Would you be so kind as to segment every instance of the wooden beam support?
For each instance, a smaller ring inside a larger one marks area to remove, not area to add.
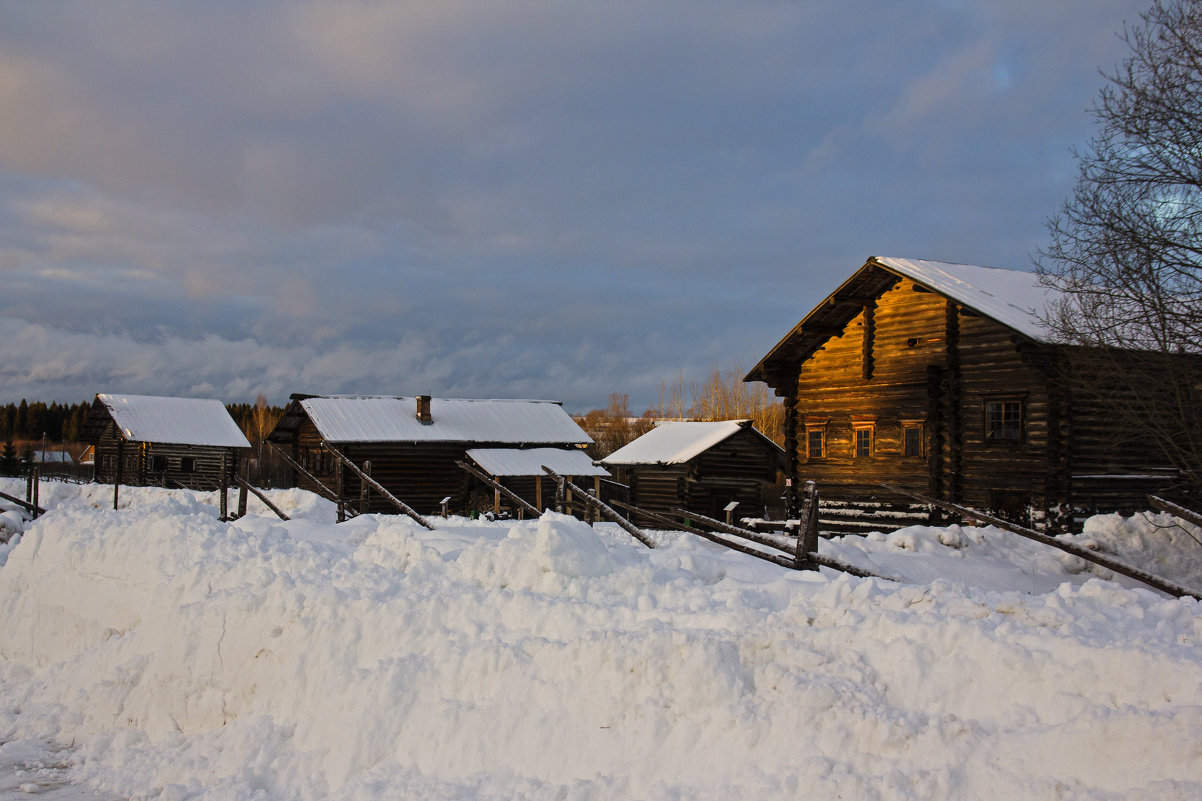
[[[555,479],[567,490],[573,490],[581,497],[584,502],[594,506],[600,514],[618,525],[647,547],[653,549],[657,547],[654,540],[611,507],[578,487],[543,464],[542,470]]]
[[[245,479],[235,474],[234,480],[240,486],[242,490],[248,491],[253,494],[281,519],[286,521],[291,519],[276,506],[257,488],[252,485]],[[244,505],[240,500],[240,510],[244,515],[245,509]]]
[[[491,487],[494,491],[503,495],[519,507],[529,513],[535,518],[541,516],[541,512],[508,488],[493,479],[482,471],[465,462],[457,460],[456,464],[462,469]]]
[[[1159,497],[1150,495],[1148,498],[1150,504],[1156,509],[1167,512],[1185,521],[1193,524],[1202,527],[1202,514]]]
[[[395,506],[403,513],[424,527],[430,530],[435,530],[435,526],[368,475],[337,449],[324,441],[321,446],[336,457],[342,464],[353,472],[364,482],[369,485]]]
[[[264,443],[275,453],[289,466],[315,484],[318,488],[316,492],[326,498],[337,503],[339,499],[337,495],[315,476],[304,468],[288,454],[282,449],[270,441],[264,440]]]
[[[0,497],[17,505],[37,515],[45,514],[46,510],[34,504],[0,491]]]
[[[880,486],[889,490],[915,499],[1011,532],[1071,554],[1176,597],[1189,597],[1202,600],[1202,594],[1193,591],[1140,569],[1082,547],[1050,537],[1041,533],[958,504],[938,500],[883,482]]]

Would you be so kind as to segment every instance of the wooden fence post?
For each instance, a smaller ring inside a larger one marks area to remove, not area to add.
[[[369,485],[367,481],[362,481],[361,486],[359,504],[360,514],[368,514],[370,507]],[[367,477],[371,475],[372,464],[370,460],[366,460],[363,464],[363,471]]]
[[[113,506],[114,510],[118,510],[119,494],[119,488],[121,481],[124,458],[123,439],[118,439],[116,461],[116,466],[113,483],[114,490],[113,495]]]
[[[248,499],[248,490],[244,483],[239,482],[239,491],[237,509],[237,517],[240,518],[245,517],[247,513]]]
[[[35,467],[31,470],[32,482],[32,504],[33,508],[32,515],[35,520],[39,516],[40,505],[39,501],[40,487],[40,469]]]
[[[220,495],[219,502],[219,518],[224,521],[228,519],[227,477],[227,456],[223,453],[221,458],[219,474],[219,491]]]

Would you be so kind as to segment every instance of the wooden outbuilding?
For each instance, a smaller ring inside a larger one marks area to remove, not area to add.
[[[590,456],[583,449],[547,448],[471,448],[466,453],[467,458],[474,467],[524,500],[536,509],[542,511],[553,507],[554,495],[557,491],[555,482],[543,471],[545,467],[574,482],[591,480],[591,490],[598,498],[601,493],[600,480],[611,475],[607,470],[595,464]],[[498,491],[493,497],[493,512],[500,512],[504,500]],[[567,507],[571,507],[570,493],[563,500]]]
[[[267,440],[294,462],[295,485],[337,499],[343,512],[396,513],[396,506],[370,489],[344,461],[344,457],[421,515],[440,512],[445,499],[451,511],[467,511],[478,481],[457,465],[470,460],[469,451],[525,451],[542,448],[581,453],[591,439],[556,401],[492,399],[488,400],[356,395],[319,396],[295,394]],[[532,477],[528,487],[518,486],[523,495],[535,496],[535,482]]]
[[[651,512],[670,515],[678,508],[722,519],[729,504],[737,502],[734,513],[739,516],[762,517],[767,509],[779,503],[781,474],[786,465],[785,453],[776,443],[754,428],[749,419],[711,422],[675,422],[661,424],[598,462],[614,473],[616,481],[629,486],[629,503]]]
[[[140,486],[151,485],[200,489],[217,489],[223,465],[231,478],[237,472],[241,455],[251,448],[249,443],[220,400],[113,394],[97,394],[84,422],[82,438],[93,446],[94,477],[97,482]]]
[[[806,480],[817,480],[823,499],[823,527],[828,530],[888,530],[926,517],[926,512],[882,491],[883,481],[936,498],[990,511],[1006,518],[1058,529],[1071,525],[1071,513],[1145,508],[1147,493],[1166,490],[1178,477],[1162,454],[1140,442],[1124,441],[1112,399],[1070,390],[1062,379],[1068,366],[1083,357],[1082,349],[1057,344],[1041,323],[1051,298],[1032,273],[922,260],[873,257],[799,322],[748,374],[746,381],[764,381],[785,399],[787,471],[793,492]]]

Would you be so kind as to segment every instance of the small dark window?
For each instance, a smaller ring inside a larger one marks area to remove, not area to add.
[[[985,405],[985,439],[989,441],[1020,441],[1022,436],[1022,402],[1015,400],[998,400],[996,401],[987,401]]]
[[[872,455],[873,436],[873,428],[860,427],[855,429],[855,454],[857,458],[864,457],[868,457]]]
[[[903,428],[903,452],[905,457],[921,457],[923,454],[923,440],[922,436],[923,430],[921,425],[910,425]]]
[[[195,458],[191,457],[181,457],[181,464],[180,468],[182,473],[196,473]]]
[[[807,454],[808,458],[813,459],[823,458],[824,454],[825,436],[825,430],[822,428],[812,428],[807,430]]]
[[[168,468],[168,459],[164,456],[156,456],[151,457],[151,469],[153,472],[160,473],[166,472]]]

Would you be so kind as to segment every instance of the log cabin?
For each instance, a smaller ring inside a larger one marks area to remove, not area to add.
[[[728,504],[737,502],[736,515],[759,517],[780,498],[780,476],[786,465],[786,455],[779,445],[754,428],[749,419],[711,422],[675,422],[661,424],[598,462],[614,472],[617,481],[629,487],[629,503],[650,512],[672,516],[678,508],[722,519]]]
[[[223,463],[229,477],[237,473],[240,458],[251,446],[220,400],[113,394],[97,394],[85,419],[81,436],[93,446],[94,478],[97,482],[141,486],[151,485],[197,489],[214,489],[218,487]]]
[[[335,452],[343,455],[403,502],[422,514],[440,512],[445,498],[454,511],[468,511],[477,482],[456,464],[467,459],[469,449],[518,451],[541,447],[580,452],[592,441],[557,402],[526,400],[487,400],[389,396],[294,394],[275,428],[266,439],[295,462],[294,485],[336,498],[343,513],[395,513],[398,509],[347,468]]]
[[[800,321],[747,375],[746,381],[764,381],[785,401],[788,502],[804,480],[817,480],[823,499],[824,531],[887,530],[926,519],[927,512],[881,490],[882,481],[1051,530],[1065,530],[1085,513],[1146,508],[1146,494],[1168,490],[1179,478],[1163,454],[1116,429],[1113,399],[1068,388],[1065,371],[1088,356],[1082,349],[1056,343],[1041,321],[1052,300],[1033,273],[914,259],[873,257]]]

